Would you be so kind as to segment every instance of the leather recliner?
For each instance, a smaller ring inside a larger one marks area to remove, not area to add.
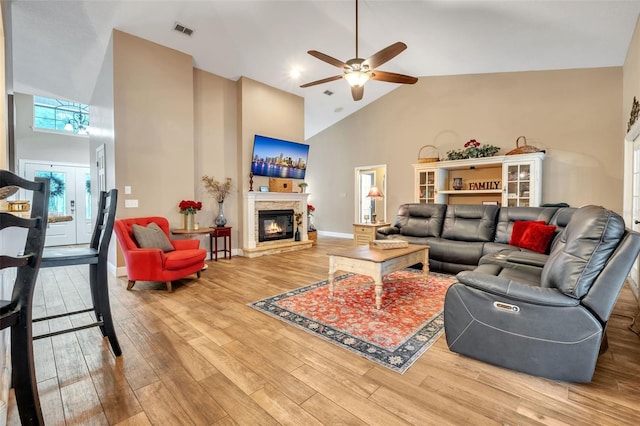
[[[535,253],[509,253],[513,257],[487,256],[475,270],[460,272],[457,276],[458,282],[451,286],[446,294],[444,310],[446,340],[450,350],[485,362],[534,375],[571,382],[591,382],[601,347],[606,349],[606,325],[625,280],[640,251],[640,234],[626,229],[622,218],[615,213],[598,206],[586,206],[577,210],[554,244],[548,256]]]

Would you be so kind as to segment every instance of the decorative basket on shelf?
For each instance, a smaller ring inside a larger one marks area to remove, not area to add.
[[[424,146],[420,148],[418,156],[418,162],[421,163],[428,163],[435,162],[439,161],[439,153],[437,148],[433,145],[424,145]],[[422,152],[425,148],[429,148],[429,149],[426,154],[428,156],[422,157]]]
[[[506,153],[506,155],[512,155],[532,153],[542,151],[538,148],[533,146],[527,145],[526,137],[524,136],[519,136],[516,140],[516,148]],[[523,145],[521,147],[519,144],[520,139],[524,140],[523,141]]]

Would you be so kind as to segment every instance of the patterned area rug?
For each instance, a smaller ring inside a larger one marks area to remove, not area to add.
[[[438,338],[443,332],[443,307],[445,293],[449,286],[457,280],[452,276],[430,273],[427,282],[421,275],[410,270],[396,272],[385,277],[381,310],[375,308],[374,285],[358,285],[372,281],[369,277],[349,273],[336,277],[333,301],[329,296],[328,280],[323,281],[251,303],[249,306],[293,325],[400,373],[404,373]],[[403,281],[390,282],[399,279]]]

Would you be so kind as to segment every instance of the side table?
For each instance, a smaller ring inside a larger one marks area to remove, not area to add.
[[[378,229],[382,227],[389,226],[389,223],[368,223],[364,224],[356,223],[353,226],[354,242],[354,246],[368,245],[372,241],[376,239],[376,233]]]
[[[217,261],[219,252],[224,252],[224,258],[227,258],[227,252],[229,256],[228,258],[231,259],[231,227],[216,227],[209,233],[210,239],[210,247],[213,246],[212,242],[215,242],[215,248],[211,252],[212,260],[215,253],[215,260]],[[224,244],[224,249],[218,249],[218,238],[223,238]]]
[[[200,228],[196,230],[176,229],[171,229],[171,233],[175,235],[185,235],[189,236],[194,235],[210,235],[210,260],[213,259],[213,253],[211,237],[214,232],[216,228],[212,228],[204,227],[205,228]]]

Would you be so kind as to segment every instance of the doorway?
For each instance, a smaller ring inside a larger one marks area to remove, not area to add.
[[[623,213],[625,221],[628,227],[636,231],[640,231],[640,122],[636,122],[630,129],[625,138],[625,163],[624,180]],[[640,267],[638,258],[636,258],[629,275],[628,280],[633,293],[636,299],[640,304]]]
[[[375,165],[371,166],[355,167],[355,223],[371,223],[374,219],[380,222],[386,222],[386,165]],[[374,186],[378,188],[382,194],[382,197],[368,197],[370,190]]]
[[[45,177],[50,179],[49,221],[46,233],[45,246],[52,246],[86,244],[90,242],[91,236],[93,230],[91,216],[91,189],[90,168],[85,166],[54,163],[48,163],[26,160],[20,160],[20,167],[26,179],[32,180],[36,177]]]

